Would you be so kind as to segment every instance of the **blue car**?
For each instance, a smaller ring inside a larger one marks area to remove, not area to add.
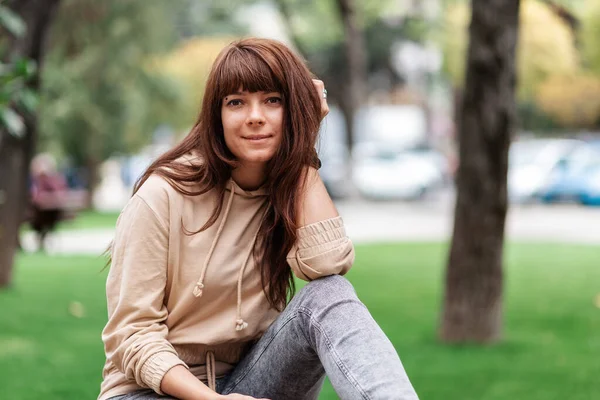
[[[573,201],[588,205],[600,205],[600,142],[590,142],[580,147],[566,158],[562,159],[552,172],[544,188],[539,192],[539,196],[542,202],[551,203],[559,201]]]
[[[600,206],[600,165],[595,165],[597,166],[591,168],[585,176],[584,179],[583,189],[581,193],[580,199],[581,203],[592,206]]]

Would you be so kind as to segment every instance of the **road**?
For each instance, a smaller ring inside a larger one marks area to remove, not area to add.
[[[337,207],[346,224],[348,236],[356,243],[403,241],[444,241],[450,238],[452,229],[453,205],[450,201],[429,201],[417,203],[376,202],[356,201],[338,202]],[[509,212],[507,222],[507,240],[522,241],[566,242],[573,243],[600,244],[600,208],[581,207],[573,205],[531,205],[512,207]],[[113,238],[113,229],[93,230],[63,231],[51,235],[48,242],[48,252],[56,254],[101,254]],[[27,233],[22,239],[23,247],[30,252],[35,249],[35,241],[32,233]]]

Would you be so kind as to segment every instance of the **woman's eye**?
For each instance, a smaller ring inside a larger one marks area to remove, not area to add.
[[[277,104],[281,103],[282,99],[279,97],[271,97],[267,99],[267,102],[271,104]]]
[[[242,104],[242,101],[239,99],[232,99],[226,104],[229,106],[238,106]]]

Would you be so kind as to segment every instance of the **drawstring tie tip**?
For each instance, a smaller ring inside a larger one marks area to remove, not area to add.
[[[195,297],[199,297],[202,296],[204,287],[203,283],[199,283],[197,284],[196,284],[193,290],[193,294]]]
[[[242,319],[239,319],[237,320],[236,321],[236,331],[240,331],[247,328],[248,325],[249,324]]]

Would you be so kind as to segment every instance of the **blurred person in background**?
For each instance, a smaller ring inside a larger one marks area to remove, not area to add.
[[[59,222],[68,217],[65,208],[68,188],[65,177],[58,171],[55,159],[50,154],[42,153],[33,158],[31,165],[31,171],[30,194],[31,207],[28,213],[28,219],[32,228],[36,233],[38,240],[38,249],[44,252],[46,238],[48,234],[54,231]]]
[[[281,43],[265,39],[245,39],[225,47],[214,63],[207,82],[200,115],[189,135],[179,144],[153,162],[134,187],[134,194],[120,216],[111,250],[111,264],[106,286],[109,318],[102,335],[106,358],[99,400],[178,398],[183,399],[316,399],[326,374],[342,399],[417,399],[394,347],[360,301],[351,285],[343,276],[354,262],[354,247],[317,171],[320,163],[314,150],[319,126],[328,109],[323,82],[313,79],[305,64]],[[289,301],[294,292],[294,276],[309,282]]]

